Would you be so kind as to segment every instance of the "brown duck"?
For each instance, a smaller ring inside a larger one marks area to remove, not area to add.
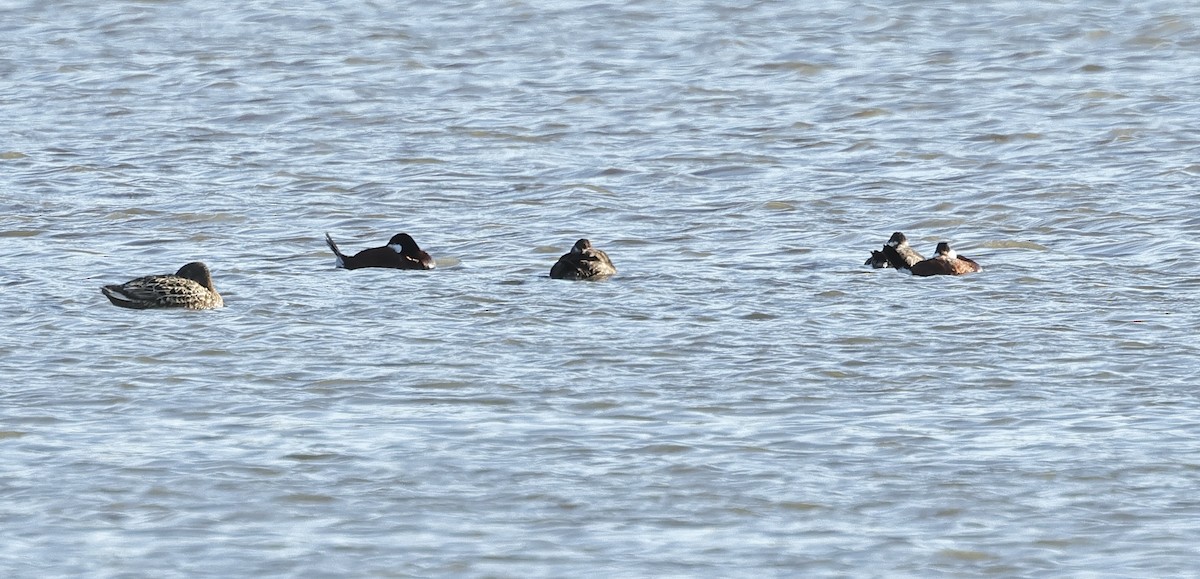
[[[605,252],[593,247],[588,239],[579,239],[568,253],[561,256],[550,272],[550,277],[555,279],[576,280],[592,280],[606,278],[616,273],[616,269]]]
[[[921,261],[912,265],[910,269],[913,275],[920,276],[947,275],[960,275],[982,271],[982,267],[972,259],[959,255],[951,249],[948,242],[940,242],[936,248],[936,255],[932,258]]]
[[[223,307],[223,300],[214,287],[208,267],[203,262],[192,262],[183,266],[173,275],[155,275],[140,277],[121,284],[106,285],[101,287],[102,293],[116,306],[133,309],[173,308],[200,309],[211,309]]]
[[[871,257],[867,259],[864,265],[870,265],[875,268],[881,268],[894,267],[898,269],[908,269],[916,263],[925,259],[922,255],[910,246],[906,237],[902,232],[894,232],[881,250],[872,251]]]

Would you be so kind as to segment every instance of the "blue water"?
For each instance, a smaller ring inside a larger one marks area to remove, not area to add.
[[[1172,2],[886,2],[466,3],[395,7],[351,2],[226,4],[195,2],[9,3],[0,7],[0,343],[0,568],[6,577],[385,576],[1188,576],[1200,567],[1200,503],[1190,498],[1200,477],[1197,318],[1200,277],[1196,195],[1200,7]],[[196,261],[208,263],[228,307],[210,312],[121,310],[108,304],[97,288]],[[985,266],[982,274],[923,280],[861,265],[897,229],[926,255],[943,239]],[[323,237],[329,231],[347,252],[380,245],[405,230],[439,261],[436,271],[335,270]],[[608,252],[620,272],[605,283],[568,283],[545,277],[556,258],[582,236]]]

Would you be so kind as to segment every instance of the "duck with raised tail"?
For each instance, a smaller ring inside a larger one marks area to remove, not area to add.
[[[881,250],[872,251],[871,257],[867,259],[864,265],[870,265],[874,268],[881,268],[896,267],[900,269],[908,269],[914,264],[925,259],[922,255],[910,246],[904,233],[895,231]],[[903,267],[895,265],[901,263]]]
[[[434,259],[419,247],[413,238],[406,233],[400,233],[393,236],[386,246],[365,249],[352,256],[342,254],[331,236],[327,232],[325,241],[336,256],[335,267],[351,270],[362,268],[388,268],[412,270],[433,270],[436,266]]]

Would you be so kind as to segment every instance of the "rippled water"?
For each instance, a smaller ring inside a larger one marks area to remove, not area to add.
[[[358,2],[255,2],[243,7],[201,0],[178,2],[11,2],[0,5],[0,340],[1,564],[6,576],[934,576],[1169,576],[1200,569],[1198,301],[1200,7],[1181,2],[915,2],[495,2],[400,6]],[[228,307],[214,312],[135,312],[109,306],[97,286],[175,269],[191,259],[208,262]],[[927,254],[944,239],[986,267],[978,276],[919,279],[861,264],[896,229]],[[439,260],[435,272],[337,271],[322,238],[326,230],[353,252],[406,230]],[[620,272],[607,283],[571,283],[546,279],[550,264],[580,236],[609,251]]]

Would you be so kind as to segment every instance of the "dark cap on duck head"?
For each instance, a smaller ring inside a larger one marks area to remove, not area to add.
[[[393,236],[388,243],[389,246],[400,246],[403,252],[407,254],[414,254],[421,251],[414,239],[408,233],[400,233]]]
[[[212,283],[210,270],[204,263],[199,261],[187,263],[176,272],[176,276],[192,280],[206,287],[211,287]]]

